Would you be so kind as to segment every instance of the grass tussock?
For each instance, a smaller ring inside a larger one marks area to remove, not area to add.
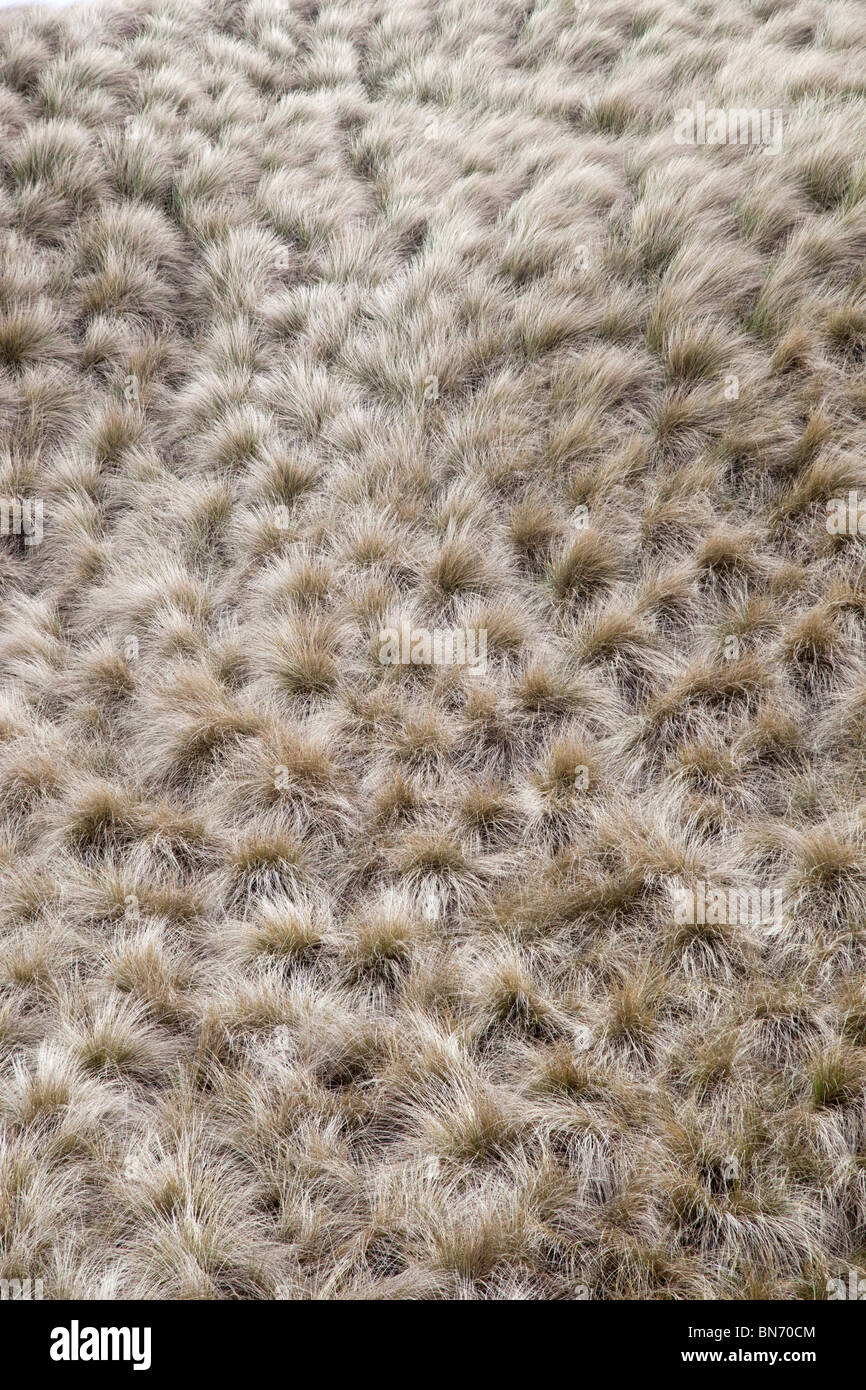
[[[42,1278],[47,1299],[810,1299],[862,1261],[866,1076],[866,587],[866,341],[863,26],[842,2],[728,4],[698,20],[691,5],[507,0],[435,7],[359,0],[137,0],[131,10],[98,1],[53,12],[28,5],[0,25],[0,1279]],[[779,150],[678,143],[675,114],[695,103],[785,112]]]

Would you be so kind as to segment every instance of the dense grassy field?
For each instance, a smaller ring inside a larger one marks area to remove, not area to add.
[[[866,1272],[866,722],[866,30],[861,3],[782,0],[449,0],[147,0],[8,14],[0,31],[0,1278],[42,1279],[46,1298],[810,1299]]]

